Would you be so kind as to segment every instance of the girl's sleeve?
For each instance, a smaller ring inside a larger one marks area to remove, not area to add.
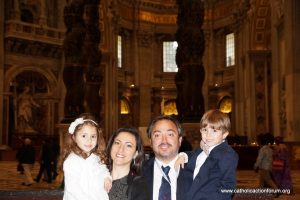
[[[77,200],[85,199],[86,197],[86,193],[83,186],[87,180],[84,180],[84,175],[83,177],[82,173],[84,170],[85,169],[80,169],[80,167],[77,163],[72,160],[66,160],[63,166],[64,170],[64,181],[65,185],[64,194],[66,197],[66,199],[79,199]]]
[[[106,178],[110,178],[112,181],[112,178],[110,173],[107,167],[107,165],[103,164],[101,164],[101,169],[103,173],[103,177]]]

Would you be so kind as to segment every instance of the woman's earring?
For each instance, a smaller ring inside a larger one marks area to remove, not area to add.
[[[136,164],[136,160],[135,160],[138,154],[137,150],[133,158],[134,166]]]

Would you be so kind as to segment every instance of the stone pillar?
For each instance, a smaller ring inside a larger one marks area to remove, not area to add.
[[[285,67],[284,78],[285,90],[286,98],[285,96],[286,112],[286,124],[287,122],[286,130],[284,130],[283,136],[285,137],[285,141],[300,141],[300,114],[299,116],[300,108],[300,92],[299,94],[300,86],[300,58],[299,54],[300,50],[300,39],[299,35],[300,31],[300,2],[297,0],[290,1],[284,1],[283,7],[284,23],[284,39],[286,42],[284,51],[285,51],[286,57],[284,63]]]
[[[152,90],[151,83],[151,76],[148,75],[152,73],[151,69],[152,63],[151,63],[153,59],[149,59],[153,57],[153,55],[152,48],[151,48],[153,41],[153,36],[150,32],[142,31],[138,31],[137,37],[139,56],[139,63],[143,63],[139,67],[139,72],[138,70],[139,77],[138,81],[139,85],[138,84],[139,92],[139,101],[140,111],[144,111],[140,113],[139,120],[139,125],[140,127],[144,127],[148,126],[148,125],[151,120],[151,107],[152,101],[151,94]],[[140,67],[142,66],[143,68]]]
[[[4,130],[3,116],[4,116],[3,110],[4,106],[3,104],[4,94],[4,59],[4,40],[1,40],[0,43],[0,83],[0,123],[0,146],[4,143],[5,145],[6,141],[2,141],[6,138],[3,134],[7,133]],[[0,1],[0,24],[3,28],[4,24],[4,1]],[[0,38],[4,38],[4,28],[0,29]]]
[[[20,11],[19,4],[19,0],[13,0],[13,10],[12,10],[10,18],[14,20],[20,20]],[[4,4],[3,7],[4,9]],[[4,12],[3,13],[4,15]]]
[[[46,9],[45,0],[40,0],[41,10],[39,20],[39,24],[42,25],[47,25]]]
[[[250,112],[250,116],[248,120],[250,124],[249,126],[248,137],[249,141],[254,141],[257,135],[263,133],[270,132],[270,127],[269,129],[270,121],[269,117],[270,111],[270,107],[271,105],[267,102],[271,102],[270,96],[271,90],[269,86],[270,78],[270,74],[268,73],[270,65],[271,57],[271,52],[267,50],[251,50],[253,51],[248,51],[250,59],[250,64],[251,68],[250,73],[251,78],[250,80],[252,84],[249,89],[251,95],[249,100],[250,105],[249,109],[254,111]]]
[[[177,0],[178,8],[178,14],[177,19],[178,29],[176,33],[176,38],[178,45],[176,56],[176,62],[178,67],[178,71],[175,77],[175,82],[177,89],[177,97],[176,102],[180,121],[187,122],[198,122],[204,113],[204,100],[202,92],[202,87],[205,77],[205,73],[202,61],[205,46],[204,37],[204,33],[201,27],[204,20],[204,3],[200,0]]]

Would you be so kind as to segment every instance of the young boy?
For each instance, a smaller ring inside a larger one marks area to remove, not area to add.
[[[231,127],[230,120],[228,115],[218,110],[208,110],[203,116],[200,122],[200,131],[202,138],[200,145],[202,149],[198,149],[192,152],[188,153],[189,160],[184,170],[185,174],[185,180],[186,184],[185,188],[186,192],[185,199],[191,200],[218,199],[232,199],[233,192],[227,191],[235,188],[236,184],[236,169],[238,162],[238,154],[230,147],[225,139],[228,135]]]

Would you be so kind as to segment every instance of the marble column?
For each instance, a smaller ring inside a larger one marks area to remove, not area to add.
[[[10,18],[14,20],[20,20],[20,11],[19,4],[19,0],[13,0],[13,10],[12,10]]]
[[[3,118],[4,114],[3,111],[4,103],[3,101],[4,97],[3,93],[4,89],[4,65],[4,40],[1,40],[0,43],[0,81],[1,79],[0,86],[0,114],[0,130],[3,130],[4,123],[2,122],[4,121]],[[0,23],[1,26],[4,26],[3,21],[4,23],[4,1],[0,1]],[[0,131],[0,147],[2,143],[3,144],[7,144],[7,141],[5,141],[7,137],[6,138],[6,134],[4,131]],[[4,38],[4,28],[0,29],[0,37],[3,38]]]
[[[42,25],[46,26],[47,24],[46,9],[45,0],[40,0],[40,2],[41,8],[40,6],[41,12],[40,10],[39,24]]]

